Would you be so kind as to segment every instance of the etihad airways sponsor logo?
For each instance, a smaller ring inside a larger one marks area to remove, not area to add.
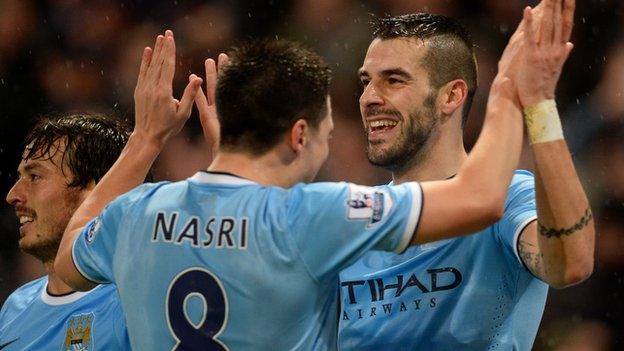
[[[396,312],[418,311],[434,309],[441,303],[440,294],[445,291],[449,291],[459,287],[462,281],[462,274],[458,269],[451,267],[427,269],[420,279],[416,274],[406,275],[400,274],[392,277],[376,278],[364,280],[353,280],[341,282],[343,311],[342,312],[342,320],[372,318],[378,315],[390,315]],[[408,297],[403,296],[405,293]]]

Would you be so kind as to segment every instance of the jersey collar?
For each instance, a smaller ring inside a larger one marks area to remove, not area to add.
[[[221,172],[217,172],[205,171],[203,170],[196,173],[196,174],[188,179],[199,183],[222,184],[227,185],[243,185],[258,184],[250,180],[240,177],[230,173]]]
[[[101,287],[101,284],[92,289],[88,291],[83,292],[77,291],[64,295],[60,296],[56,296],[50,295],[47,291],[47,281],[42,290],[41,297],[42,301],[48,305],[55,306],[63,305],[72,303],[80,299]]]

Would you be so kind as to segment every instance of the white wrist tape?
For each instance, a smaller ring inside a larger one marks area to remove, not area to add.
[[[554,99],[542,101],[536,105],[524,108],[524,116],[527,128],[527,133],[529,138],[530,144],[542,143],[557,140],[561,140],[564,138],[561,124],[555,101]]]

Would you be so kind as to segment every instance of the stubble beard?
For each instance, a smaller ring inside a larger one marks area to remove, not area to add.
[[[63,217],[53,221],[47,220],[37,217],[36,220],[41,221],[36,228],[32,228],[36,231],[34,240],[28,241],[23,238],[19,240],[19,248],[24,252],[36,258],[45,264],[54,261],[58,251],[65,230],[73,214],[79,205],[80,201],[77,195],[68,191],[67,197],[67,201],[64,206],[66,208],[60,212],[63,213]]]
[[[394,143],[389,148],[384,148],[382,144],[374,144],[368,143],[367,152],[367,156],[371,164],[381,167],[394,173],[400,173],[410,168],[419,162],[425,154],[426,150],[426,145],[438,123],[432,101],[426,101],[421,108],[411,112],[407,118],[401,119],[404,121],[400,133]]]
[[[23,239],[20,240],[19,246],[22,251],[36,258],[42,262],[47,263],[54,260],[58,251],[63,233],[63,230],[59,231],[55,230],[53,234],[47,234],[36,239],[36,242],[28,242]]]

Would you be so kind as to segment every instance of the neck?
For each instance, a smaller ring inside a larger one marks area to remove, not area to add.
[[[440,133],[436,135],[424,146],[427,148],[416,157],[420,158],[409,167],[399,172],[393,172],[393,183],[398,184],[409,181],[426,181],[443,180],[451,177],[455,175],[467,157],[461,133],[461,129],[459,129],[459,135],[449,136],[444,133]]]
[[[287,171],[288,166],[288,162],[280,157],[276,153],[270,152],[261,156],[256,156],[241,152],[231,152],[219,151],[214,160],[208,168],[209,171],[227,172],[253,181],[264,186],[277,186],[287,188],[298,182],[292,175],[292,172]]]
[[[66,284],[55,274],[54,269],[54,260],[48,262],[44,262],[44,265],[48,274],[48,292],[54,295],[60,295],[70,293],[76,291]]]

